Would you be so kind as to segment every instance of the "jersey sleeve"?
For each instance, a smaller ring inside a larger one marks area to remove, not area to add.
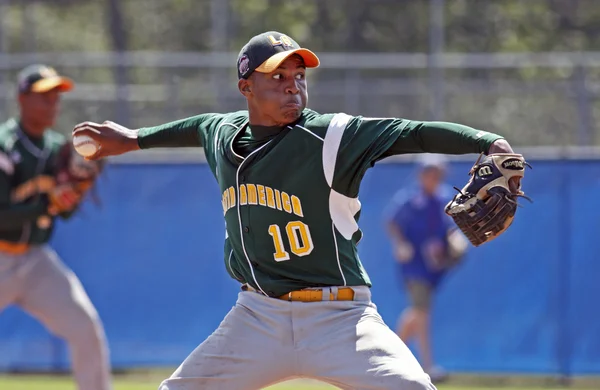
[[[208,113],[182,119],[157,126],[140,128],[138,132],[138,144],[141,149],[145,149],[167,147],[210,147],[213,135],[224,119],[224,115]]]
[[[350,197],[357,197],[361,180],[368,169],[381,159],[398,154],[422,153],[461,154],[486,152],[491,144],[502,137],[494,134],[457,124],[445,122],[421,122],[398,118],[369,118],[358,116],[349,118],[341,138],[335,166],[334,189]]]
[[[393,155],[411,153],[467,154],[472,153],[486,153],[493,142],[503,138],[502,136],[460,124],[448,122],[435,122],[407,121],[402,130],[398,132],[394,142],[391,145],[379,158],[384,158]]]
[[[138,144],[140,149],[144,149],[164,147],[203,147],[206,158],[209,164],[212,168],[215,163],[215,151],[217,143],[216,139],[219,135],[218,131],[225,118],[225,114],[218,114],[208,113],[175,121],[154,127],[141,128],[138,132]]]

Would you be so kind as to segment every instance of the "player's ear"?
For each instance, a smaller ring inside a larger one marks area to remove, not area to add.
[[[251,92],[251,84],[249,80],[245,79],[240,79],[238,82],[238,88],[241,93],[246,97],[248,97]]]

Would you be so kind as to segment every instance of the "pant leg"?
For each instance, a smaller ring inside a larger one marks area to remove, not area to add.
[[[172,376],[161,384],[160,390],[251,390],[263,388],[291,377],[295,366],[291,328],[291,314],[288,302],[265,297],[254,292],[241,292],[235,305],[214,332],[190,354]]]
[[[302,341],[298,344],[306,375],[327,382],[343,389],[376,390],[392,389],[401,390],[432,390],[436,389],[409,349],[400,339],[384,322],[379,314],[375,305],[370,302],[370,292],[360,301],[330,301],[311,303],[298,303],[294,315],[297,328],[307,330],[294,336]],[[304,325],[300,325],[300,317]]]
[[[43,324],[53,333],[67,341],[71,355],[72,371],[79,390],[111,390],[110,369],[108,353],[103,327],[96,311],[79,280],[73,272],[62,263],[54,251],[48,247],[40,247],[31,250],[27,256],[34,257],[36,262],[24,279],[19,305]]]
[[[23,274],[26,272],[28,264],[25,263],[22,255],[14,255],[2,252],[0,252],[0,312],[8,306],[15,303],[19,296],[21,290]]]

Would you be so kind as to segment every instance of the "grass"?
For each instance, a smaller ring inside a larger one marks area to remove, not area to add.
[[[63,376],[13,375],[0,376],[0,389],[13,390],[75,390],[75,386],[69,377]],[[141,377],[136,376],[134,377],[117,377],[115,384],[115,390],[157,390],[159,384],[161,379],[156,376]],[[553,390],[568,389],[554,386],[520,387],[500,387],[496,386],[490,387],[486,387],[465,385],[439,385],[438,390],[496,390],[500,389],[507,390],[544,390],[551,389]],[[284,383],[274,386],[268,388],[268,390],[329,390],[336,388],[311,381],[295,381]],[[569,387],[568,390],[574,390],[574,387]]]

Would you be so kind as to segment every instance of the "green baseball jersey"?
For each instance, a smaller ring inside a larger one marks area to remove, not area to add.
[[[12,119],[0,125],[0,240],[33,244],[40,244],[45,243],[50,239],[53,229],[54,219],[47,215],[48,199],[46,194],[53,186],[52,172],[56,156],[59,149],[66,141],[64,136],[51,130],[46,130],[42,138],[37,139],[27,136],[20,127],[18,120]]]
[[[247,283],[269,296],[279,296],[291,291],[309,287],[372,285],[360,259],[356,248],[362,236],[358,224],[361,206],[358,196],[361,180],[367,170],[377,161],[393,154],[427,152],[450,153],[482,153],[500,136],[454,124],[418,122],[394,118],[368,118],[343,114],[322,114],[306,109],[298,121],[281,129],[249,125],[247,111],[224,114],[205,114],[156,127],[140,129],[138,141],[141,148],[164,146],[203,146],[208,163],[220,186],[222,207],[226,225],[224,260],[228,273],[241,283]]]

